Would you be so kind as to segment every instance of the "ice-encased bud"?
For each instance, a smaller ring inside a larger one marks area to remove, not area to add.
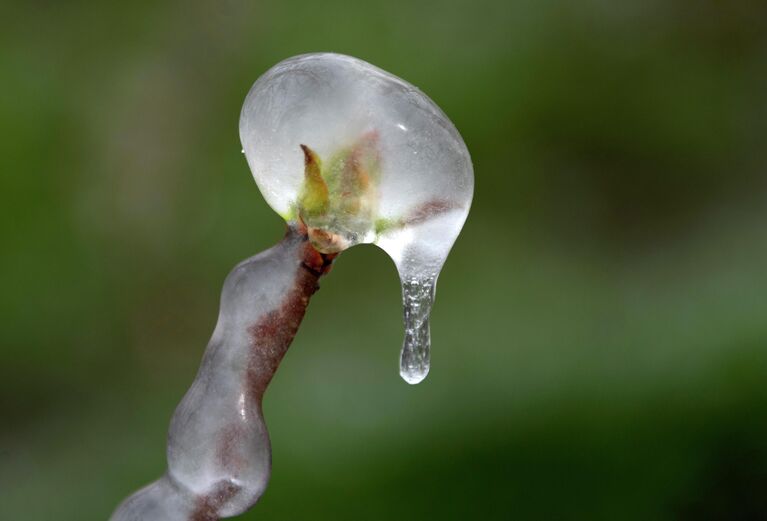
[[[359,243],[375,243],[387,252],[395,262],[402,282],[406,329],[400,371],[407,382],[416,384],[427,375],[429,363],[429,313],[439,272],[467,216],[473,192],[473,172],[469,153],[459,133],[441,110],[420,90],[399,78],[361,60],[332,53],[299,55],[279,63],[258,79],[247,95],[240,118],[240,137],[252,174],[269,205],[288,222],[301,221],[307,226],[314,247],[325,253],[337,252]]]

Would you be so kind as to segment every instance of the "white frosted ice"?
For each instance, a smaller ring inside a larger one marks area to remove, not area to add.
[[[241,113],[240,136],[253,176],[270,206],[289,221],[301,218],[309,225],[333,235],[326,248],[338,250],[359,243],[376,243],[394,259],[402,282],[406,334],[401,357],[401,374],[408,383],[417,383],[425,377],[429,366],[429,317],[436,281],[442,266],[466,218],[473,194],[473,170],[468,150],[455,127],[435,103],[413,85],[360,59],[329,53],[296,56],[274,66],[255,83],[247,97]],[[314,212],[301,212],[302,192],[305,188],[305,158],[301,144],[315,152],[330,190],[331,205]],[[340,177],[353,168],[363,172],[366,187],[344,188],[342,180],[335,197],[347,197],[349,204],[333,204],[333,176]],[[324,242],[314,242],[322,252]]]

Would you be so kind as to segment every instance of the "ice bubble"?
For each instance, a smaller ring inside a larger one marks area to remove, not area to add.
[[[337,252],[359,243],[376,243],[394,259],[402,282],[406,334],[401,357],[401,374],[408,383],[419,383],[428,373],[430,343],[428,321],[438,274],[468,214],[473,192],[473,171],[469,152],[453,124],[432,100],[411,84],[362,60],[330,52],[297,56],[278,63],[257,80],[246,97],[240,120],[240,138],[253,176],[268,204],[288,222],[303,222],[316,249],[325,253]]]

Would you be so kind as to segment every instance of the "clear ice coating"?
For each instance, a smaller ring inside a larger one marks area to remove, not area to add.
[[[269,205],[289,222],[302,221],[307,227],[314,247],[324,253],[333,253],[360,243],[374,243],[386,251],[396,264],[402,284],[405,328],[405,337],[401,355],[401,376],[409,383],[419,383],[429,371],[429,318],[438,274],[468,214],[473,192],[473,170],[468,150],[453,124],[432,100],[411,84],[362,60],[330,52],[293,57],[274,66],[253,85],[244,103],[240,120],[240,137],[252,174]]]
[[[405,381],[411,384],[418,384],[428,375],[430,364],[430,341],[429,318],[435,290],[436,279],[411,279],[402,282],[403,295],[405,330],[405,337],[401,354],[400,367],[400,374]]]
[[[159,479],[128,497],[114,512],[111,521],[211,521],[241,514],[253,506],[264,492],[271,473],[271,448],[262,406],[265,391],[295,336],[312,294],[316,291],[326,260],[307,244],[304,230],[291,226],[282,241],[273,247],[238,264],[227,277],[221,293],[219,317],[194,382],[176,409],[169,428],[167,448],[167,470]]]
[[[439,271],[466,218],[472,196],[473,176],[469,155],[459,134],[438,107],[415,87],[358,59],[332,54],[312,54],[289,59],[269,70],[251,89],[241,113],[240,130],[244,150],[257,183],[270,205],[290,223],[281,243],[236,265],[224,283],[218,320],[194,382],[175,411],[169,428],[166,471],[159,479],[128,497],[114,512],[111,521],[209,521],[239,515],[254,505],[266,488],[271,468],[271,448],[262,408],[263,395],[297,331],[310,298],[333,259],[333,254],[358,243],[376,243],[392,257],[399,271],[403,292],[405,336],[401,357],[401,374],[408,383],[418,383],[429,373],[429,318]]]

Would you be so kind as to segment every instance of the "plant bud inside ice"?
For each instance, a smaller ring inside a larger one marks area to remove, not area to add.
[[[405,81],[363,61],[339,54],[323,53],[292,57],[271,68],[252,86],[241,112],[240,135],[246,157],[256,182],[269,205],[288,222],[303,222],[316,249],[326,253],[337,252],[359,243],[376,243],[394,259],[402,281],[405,304],[406,336],[401,371],[409,383],[419,382],[428,372],[429,337],[428,318],[438,273],[466,218],[473,193],[473,172],[470,157],[462,138],[445,114],[422,92]]]

